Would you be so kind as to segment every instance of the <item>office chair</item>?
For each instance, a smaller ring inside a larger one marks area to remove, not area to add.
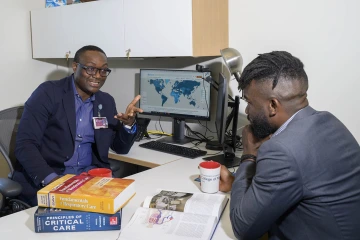
[[[1,197],[0,206],[0,216],[2,216],[26,209],[30,207],[29,205],[22,201],[15,198],[21,193],[22,189],[20,184],[12,180],[14,170],[13,166],[16,160],[14,151],[15,147],[16,134],[18,129],[18,127],[24,108],[23,106],[20,106],[7,109],[0,111],[0,161],[4,161],[2,165],[8,166],[8,173],[7,178],[0,178],[0,199]]]

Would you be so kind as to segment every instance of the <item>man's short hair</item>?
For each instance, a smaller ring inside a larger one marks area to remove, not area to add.
[[[244,70],[239,80],[239,89],[243,89],[249,85],[252,80],[257,81],[266,81],[271,80],[273,81],[272,88],[273,90],[277,85],[280,77],[289,80],[301,80],[307,89],[308,82],[308,78],[306,72],[305,72],[303,63],[297,58],[293,56],[289,53],[285,51],[274,51],[269,53],[261,54],[247,65]]]
[[[80,60],[81,55],[87,51],[97,51],[102,53],[106,56],[105,52],[100,48],[96,46],[92,45],[89,45],[85,46],[79,49],[75,54],[74,58],[74,62],[77,62],[77,64]]]

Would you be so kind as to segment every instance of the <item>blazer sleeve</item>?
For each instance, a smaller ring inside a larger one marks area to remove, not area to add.
[[[111,149],[117,153],[120,154],[127,154],[130,150],[135,140],[135,138],[136,134],[130,133],[127,132],[122,124],[119,120],[115,120],[117,121],[116,126],[117,124],[116,130],[113,135],[113,140],[111,145]],[[115,101],[114,100],[112,96],[111,99],[114,107],[113,116],[114,116],[118,113],[116,107]]]
[[[52,111],[53,106],[51,97],[51,89],[47,83],[43,83],[35,90],[25,104],[25,108],[19,125],[19,129],[16,138],[15,154],[17,159],[21,164],[24,169],[33,181],[35,185],[40,185],[41,181],[45,179],[45,177],[54,172],[54,171],[47,163],[40,153],[40,149],[44,132],[46,128],[49,117]]]
[[[252,162],[245,162],[241,164],[236,174],[235,180],[232,186],[230,208],[230,217],[234,233],[238,239],[254,239],[259,238],[270,229],[270,226],[280,218],[284,213],[301,200],[303,194],[302,187],[302,182],[299,170],[295,160],[291,154],[281,143],[277,142],[273,139],[266,142],[260,147],[256,164]]]

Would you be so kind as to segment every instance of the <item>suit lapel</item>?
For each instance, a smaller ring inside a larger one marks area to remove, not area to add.
[[[63,99],[63,105],[65,113],[67,117],[69,128],[72,136],[73,142],[75,141],[76,123],[75,105],[74,92],[72,88],[72,76],[69,76],[67,80],[67,85],[64,89],[65,93]]]

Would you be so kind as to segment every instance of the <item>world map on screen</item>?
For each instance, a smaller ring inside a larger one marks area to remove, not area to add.
[[[192,80],[178,80],[172,81],[169,79],[149,79],[148,81],[150,85],[153,85],[162,102],[162,107],[170,99],[175,105],[182,101],[186,101],[189,104],[195,107],[200,96],[194,95],[195,90],[200,86],[200,82]]]

